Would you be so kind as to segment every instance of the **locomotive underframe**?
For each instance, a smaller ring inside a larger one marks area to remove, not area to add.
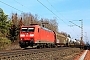
[[[36,46],[38,47],[36,48],[44,47],[42,48],[47,47],[55,47],[55,43],[34,43],[34,40],[26,40],[24,41],[19,41],[20,46],[21,48],[25,48],[29,46],[31,47]]]

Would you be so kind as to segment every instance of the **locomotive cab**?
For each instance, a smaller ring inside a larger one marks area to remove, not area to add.
[[[33,46],[34,42],[34,35],[35,27],[32,27],[22,26],[20,30],[20,39],[19,43],[21,48],[24,48],[29,46]]]

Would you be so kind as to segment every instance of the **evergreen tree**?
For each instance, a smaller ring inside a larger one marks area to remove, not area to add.
[[[7,34],[5,33],[9,31],[7,30],[11,24],[11,22],[7,19],[8,17],[8,15],[4,14],[3,10],[0,8],[0,29],[1,33],[5,34]]]

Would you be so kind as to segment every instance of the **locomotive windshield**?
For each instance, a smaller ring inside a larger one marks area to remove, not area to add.
[[[34,28],[22,28],[22,30],[20,31],[25,32],[34,32]]]

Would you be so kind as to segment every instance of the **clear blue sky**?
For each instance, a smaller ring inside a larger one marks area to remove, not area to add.
[[[86,38],[85,37],[87,35],[89,43],[90,42],[89,40],[90,40],[90,37],[89,37],[90,36],[90,32],[89,31],[90,31],[90,0],[39,0],[37,1],[37,0],[0,0],[0,8],[2,8],[4,10],[5,14],[11,15],[12,12],[15,13],[17,12],[19,14],[23,12],[19,12],[22,11],[28,13],[28,12],[33,14],[38,14],[39,17],[41,18],[48,18],[48,19],[52,19],[53,17],[56,17],[57,18],[57,22],[58,22],[59,30],[60,32],[62,31],[65,32],[71,35],[72,38],[77,38],[77,39],[80,39],[80,36],[81,36],[81,29],[78,27],[77,26],[70,27],[68,25],[72,25],[72,23],[70,23],[69,21],[72,21],[74,23],[78,25],[81,26],[81,22],[79,21],[78,20],[80,20],[83,19],[83,28],[84,28],[83,33],[84,34],[84,41],[86,41]],[[12,7],[16,8],[16,9],[14,9],[10,7],[11,5]],[[40,1],[40,2],[43,3],[41,4],[38,1]],[[10,6],[8,6],[6,4],[10,5]],[[73,20],[77,20],[77,21],[73,21]],[[6,3],[5,5],[4,3]],[[46,6],[45,8],[44,6]],[[18,9],[17,11],[16,9]],[[19,9],[20,11],[18,11]],[[52,11],[51,13],[50,11]],[[3,3],[3,2],[5,2]],[[44,4],[42,5],[42,4]],[[43,6],[43,5],[45,5]],[[48,7],[46,8],[46,7]],[[47,8],[49,8],[47,9]],[[48,9],[50,9],[48,10]],[[51,10],[49,11],[49,10]],[[52,12],[54,12],[52,13]],[[53,14],[53,13],[55,13]],[[54,15],[54,14],[56,14]],[[56,15],[58,15],[56,16]],[[58,16],[58,17],[57,17]],[[63,21],[62,21],[63,20]],[[64,21],[64,22],[63,22]],[[86,32],[86,33],[85,33]]]

